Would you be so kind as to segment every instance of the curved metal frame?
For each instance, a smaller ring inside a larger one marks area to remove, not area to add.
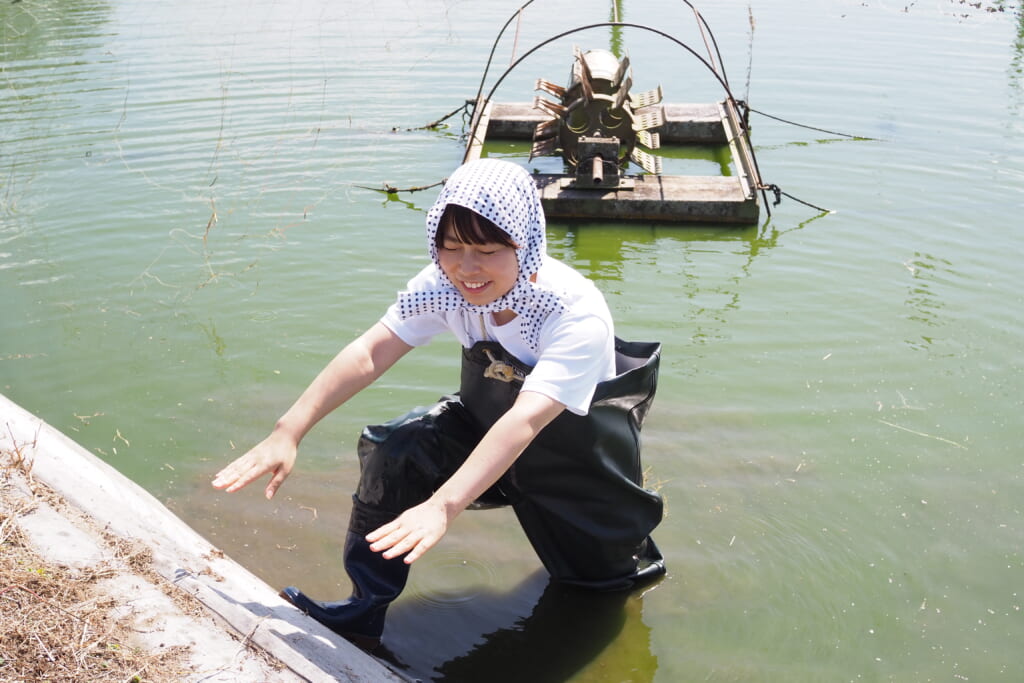
[[[745,116],[738,115],[742,105],[733,94],[724,70],[721,54],[713,34],[705,19],[689,0],[681,0],[693,10],[701,26],[706,28],[721,68],[717,68],[690,46],[666,32],[646,25],[627,22],[599,22],[577,27],[554,35],[533,46],[506,68],[491,87],[486,96],[482,98],[485,83],[498,45],[507,28],[518,15],[536,0],[529,0],[517,9],[509,18],[499,32],[492,46],[477,92],[467,148],[462,161],[467,161],[476,136],[481,118],[480,113],[485,110],[494,94],[505,78],[525,60],[540,49],[556,41],[576,33],[597,28],[612,27],[633,28],[658,35],[686,50],[710,71],[727,95],[728,111],[735,111],[738,119],[734,124],[747,143],[746,147],[749,152],[749,162],[756,181],[755,189],[762,191],[766,213],[771,215],[765,187],[761,180],[758,164],[751,145]]]

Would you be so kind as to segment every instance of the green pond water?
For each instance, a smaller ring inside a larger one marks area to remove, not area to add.
[[[1024,189],[1024,21],[1017,3],[868,0],[723,0],[699,6],[717,38],[734,93],[760,112],[835,132],[813,131],[754,114],[753,139],[764,180],[830,214],[786,198],[752,227],[549,222],[550,251],[594,279],[609,301],[622,337],[664,343],[659,395],[644,431],[644,463],[667,500],[667,516],[655,534],[671,573],[646,595],[581,600],[552,591],[510,512],[465,513],[439,546],[420,561],[387,626],[388,658],[416,679],[453,681],[1024,681],[1024,448],[1020,242]],[[276,587],[294,583],[323,598],[348,594],[339,547],[358,470],[353,448],[360,430],[456,388],[458,361],[455,342],[440,341],[412,354],[375,386],[323,422],[303,443],[298,468],[272,503],[255,489],[227,497],[208,486],[214,472],[259,440],[336,350],[373,323],[426,258],[422,225],[437,188],[390,197],[366,188],[431,186],[462,160],[464,124],[457,115],[439,130],[416,130],[473,98],[493,39],[516,5],[448,0],[353,2],[17,0],[0,7],[0,390],[151,491],[215,544]],[[661,83],[668,103],[717,101],[722,91],[687,52],[640,30],[599,28],[572,35],[530,55],[501,85],[497,101],[530,101],[535,78],[566,81],[574,45],[628,51],[639,91]],[[537,1],[498,47],[492,78],[533,45],[563,30],[610,19],[608,2]],[[683,3],[620,1],[621,20],[656,26],[704,52],[690,12]],[[674,150],[667,172],[718,175],[725,164],[722,151]],[[524,145],[495,144],[486,153],[526,161]]]

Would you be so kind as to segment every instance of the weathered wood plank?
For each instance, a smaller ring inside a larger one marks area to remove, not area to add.
[[[663,144],[726,144],[728,140],[722,120],[718,103],[704,104],[663,104],[667,121],[658,130]],[[486,136],[490,139],[514,139],[531,140],[537,124],[549,118],[546,114],[536,109],[529,103],[491,103]]]
[[[583,190],[571,188],[566,175],[536,174],[535,178],[546,215],[561,218],[583,218],[603,220],[634,220],[744,224],[757,223],[759,212],[756,197],[749,196],[740,180],[734,177],[706,176],[629,176],[634,188],[630,190]]]
[[[740,180],[747,195],[753,198],[761,184],[759,175],[749,143],[743,131],[739,113],[731,100],[720,103],[721,119],[729,141],[730,151],[738,173]]]
[[[488,134],[492,132],[490,126],[490,121],[494,105],[488,102],[483,107],[479,106],[475,106],[470,128],[472,137],[468,142],[463,161],[465,163],[478,159],[482,156],[483,146],[487,138]]]

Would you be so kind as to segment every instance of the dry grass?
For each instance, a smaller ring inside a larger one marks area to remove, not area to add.
[[[0,627],[0,682],[27,681],[77,682],[90,681],[167,681],[180,679],[184,671],[185,648],[167,648],[160,652],[143,651],[132,645],[132,632],[128,617],[110,618],[117,601],[98,590],[98,582],[115,574],[124,566],[144,574],[150,561],[146,552],[122,542],[114,547],[115,560],[87,570],[74,570],[47,562],[31,548],[18,524],[18,518],[33,509],[40,499],[52,503],[57,497],[32,479],[31,469],[18,446],[12,451],[0,451]],[[34,498],[26,498],[14,490],[13,483],[15,477],[28,484]]]

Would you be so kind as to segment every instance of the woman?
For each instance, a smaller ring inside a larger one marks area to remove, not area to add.
[[[545,219],[533,180],[524,169],[506,161],[484,159],[465,164],[451,176],[426,218],[430,264],[414,277],[380,321],[339,353],[279,421],[268,438],[217,474],[212,484],[231,493],[270,473],[265,495],[270,499],[293,469],[300,440],[318,421],[367,386],[412,349],[449,330],[464,346],[460,394],[382,425],[366,427],[359,443],[360,475],[344,550],[344,565],[353,584],[353,596],[338,602],[318,602],[290,586],[281,595],[328,627],[366,647],[380,642],[387,606],[404,588],[410,565],[438,542],[455,516],[467,508],[510,504],[553,580],[601,590],[627,589],[665,573],[663,561],[649,534],[662,518],[662,498],[642,486],[638,432],[655,393],[659,346],[616,340],[610,314],[601,293],[588,279],[546,254]]]

